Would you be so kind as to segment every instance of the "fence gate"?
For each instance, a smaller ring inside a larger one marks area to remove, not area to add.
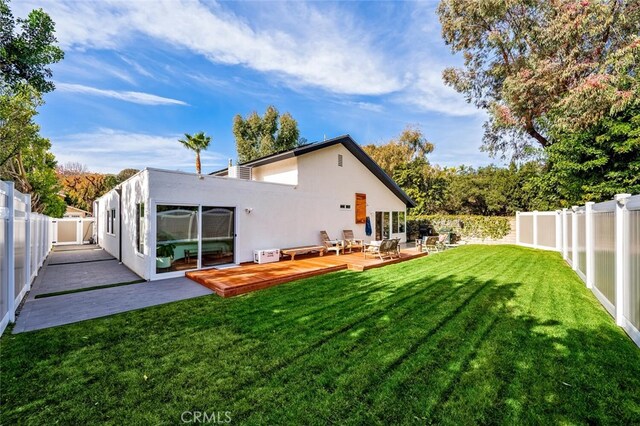
[[[52,223],[53,227],[53,245],[68,245],[89,243],[95,240],[95,218],[65,218],[61,219],[53,219]]]

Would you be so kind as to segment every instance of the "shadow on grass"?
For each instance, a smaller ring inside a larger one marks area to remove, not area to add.
[[[485,423],[597,423],[640,424],[640,352],[595,302],[591,303],[583,286],[550,255],[544,254],[523,263],[520,250],[495,248],[465,250],[455,254],[442,253],[437,259],[420,259],[364,273],[343,272],[317,277],[234,299],[205,297],[39,332],[2,337],[2,424],[56,420],[63,422],[178,423],[184,410],[230,411],[234,423],[265,424],[388,423],[392,424],[421,423],[468,424]]]

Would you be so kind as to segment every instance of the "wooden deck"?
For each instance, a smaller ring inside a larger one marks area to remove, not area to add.
[[[283,260],[279,262],[264,264],[246,263],[234,268],[220,270],[212,269],[187,272],[185,276],[214,291],[222,297],[230,297],[278,285],[283,283],[341,270],[347,270],[362,271],[425,256],[428,253],[420,253],[413,249],[406,249],[401,251],[400,258],[382,260],[368,256],[366,260],[363,253],[355,253],[340,255],[326,254],[322,257],[315,255],[296,256],[296,260]]]

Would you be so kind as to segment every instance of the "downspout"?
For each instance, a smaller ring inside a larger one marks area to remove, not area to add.
[[[121,265],[122,263],[122,186],[118,186],[114,189],[118,195],[118,200],[119,204],[118,213],[119,224],[118,233],[118,260]]]

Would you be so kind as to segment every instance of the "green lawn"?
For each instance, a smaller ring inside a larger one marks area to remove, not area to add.
[[[97,423],[126,424],[178,424],[183,411],[230,412],[232,423],[269,424],[356,424],[443,423],[564,424],[587,423],[640,424],[640,352],[557,254],[509,246],[470,246],[362,273],[345,271],[288,284],[236,298],[204,297],[52,329],[16,335],[6,332],[1,339],[1,424]]]

